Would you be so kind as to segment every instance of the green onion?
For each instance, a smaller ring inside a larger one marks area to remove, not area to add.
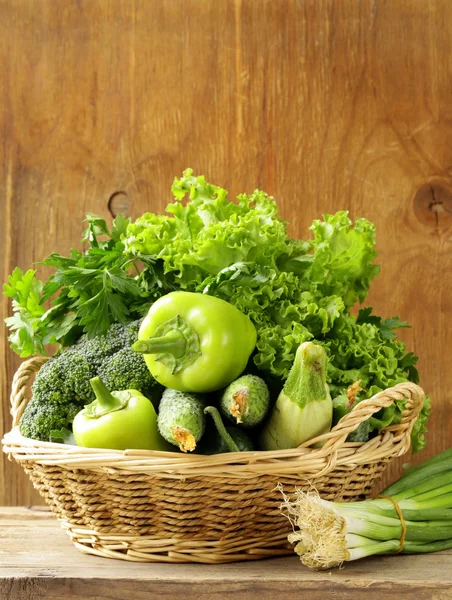
[[[323,500],[316,491],[304,492],[298,489],[289,499],[280,487],[283,497],[282,509],[292,523],[293,531],[288,537],[289,541],[295,544],[295,552],[300,555],[301,561],[310,568],[330,568],[346,562],[377,554],[412,553],[427,553],[452,548],[452,448],[417,467],[412,467],[397,481],[383,491],[380,497],[360,502],[341,503]]]

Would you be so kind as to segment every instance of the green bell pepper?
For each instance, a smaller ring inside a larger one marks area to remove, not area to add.
[[[110,392],[98,376],[89,380],[96,396],[96,400],[89,404],[76,415],[73,422],[73,434],[77,445],[85,447],[117,449],[121,450],[132,449],[167,450],[171,448],[160,435],[158,430],[156,412],[151,401],[139,392],[135,390],[114,391]]]
[[[235,307],[224,300],[198,293],[184,292],[172,292],[160,298],[152,305],[139,330],[138,340],[132,347],[135,351],[141,352],[151,373],[158,382],[167,387],[183,392],[206,393],[222,389],[235,379],[242,373],[255,346],[257,337],[256,330],[250,319]]]

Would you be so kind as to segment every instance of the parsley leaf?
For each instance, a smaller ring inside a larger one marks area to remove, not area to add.
[[[410,327],[406,321],[401,321],[399,317],[396,317],[384,319],[378,316],[372,315],[372,307],[365,307],[367,308],[360,309],[358,314],[357,321],[358,324],[367,323],[377,326],[382,337],[387,340],[395,339],[396,335],[393,330],[400,328],[405,328]]]
[[[89,246],[85,252],[72,248],[67,257],[54,252],[40,263],[54,268],[54,272],[45,283],[36,278],[34,269],[24,273],[19,267],[14,270],[4,287],[4,294],[12,299],[13,316],[7,318],[6,323],[11,332],[9,339],[12,349],[23,357],[38,354],[45,354],[45,345],[59,343],[65,345],[74,343],[81,334],[86,333],[91,337],[106,333],[113,322],[126,322],[140,317],[148,309],[150,301],[165,293],[167,288],[162,271],[159,275],[153,269],[154,261],[145,258],[140,261],[125,254],[121,239],[131,220],[121,215],[116,216],[110,232],[105,220],[93,214],[87,214],[87,226],[82,236],[82,241],[88,242]],[[144,273],[143,260],[147,267]]]
[[[28,356],[35,353],[42,354],[44,349],[40,333],[42,329],[42,316],[46,313],[41,301],[41,297],[44,283],[36,278],[34,270],[29,270],[25,273],[17,266],[8,278],[8,282],[4,286],[4,294],[12,299],[13,316],[6,318],[5,322],[12,333],[8,337],[12,349],[22,357]]]

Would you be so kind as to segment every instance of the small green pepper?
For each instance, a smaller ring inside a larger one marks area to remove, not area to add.
[[[131,347],[136,351],[143,353],[147,365],[151,373],[157,381],[166,387],[185,392],[204,393],[216,391],[225,387],[242,373],[256,344],[256,330],[250,319],[235,307],[224,300],[198,293],[182,292],[172,292],[162,297],[152,305],[139,330],[138,341]]]
[[[169,450],[169,446],[159,434],[157,426],[157,416],[151,401],[136,390],[114,391],[110,392],[98,376],[89,380],[96,396],[96,400],[89,404],[76,415],[73,422],[73,433],[77,445],[85,447],[117,449],[119,450],[132,449]]]

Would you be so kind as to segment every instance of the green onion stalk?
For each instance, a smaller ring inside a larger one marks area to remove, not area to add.
[[[298,490],[289,498],[279,486],[284,498],[281,509],[291,522],[294,531],[288,536],[303,564],[314,569],[322,569],[340,566],[346,562],[377,554],[407,554],[428,553],[452,548],[452,448],[416,467],[412,467],[374,499],[357,502],[343,503],[323,500],[316,491],[305,492]]]

